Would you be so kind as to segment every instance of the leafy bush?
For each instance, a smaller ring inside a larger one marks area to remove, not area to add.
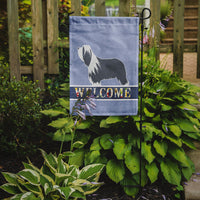
[[[152,184],[158,181],[163,184],[169,184],[175,187],[178,191],[182,189],[181,182],[189,179],[194,171],[194,166],[192,162],[185,153],[184,148],[196,149],[192,141],[200,140],[199,122],[200,114],[194,105],[199,103],[196,94],[200,89],[181,79],[176,75],[166,70],[159,68],[159,63],[156,63],[151,55],[145,58],[144,63],[144,78],[142,98],[143,97],[142,129],[141,174],[141,185],[144,186],[148,184]],[[81,132],[78,131],[74,139],[83,142],[72,152],[76,155],[70,159],[70,164],[75,164],[79,166],[95,163],[102,163],[106,165],[106,172],[109,178],[122,186],[127,194],[134,197],[138,193],[139,189],[133,186],[140,184],[140,116],[113,116],[107,117],[89,118],[77,128]],[[54,140],[63,140],[60,128],[64,128],[65,136],[64,141],[70,141],[71,139],[69,128],[70,124],[64,119],[68,112],[68,100],[61,98],[59,100],[60,106],[51,110],[43,112],[59,119],[54,119],[50,125],[58,129],[54,135]]]
[[[27,148],[31,149],[31,146],[29,142],[32,135],[39,124],[41,106],[40,95],[41,90],[37,87],[37,83],[34,83],[30,81],[26,81],[26,78],[23,78],[22,81],[18,81],[14,80],[10,81],[9,78],[9,71],[7,65],[3,65],[0,70],[0,115],[0,147],[1,151],[6,152],[16,152],[21,150],[21,152],[25,152],[24,149],[28,150]]]
[[[12,199],[36,199],[41,200],[46,199],[50,200],[59,199],[76,199],[80,198],[82,199],[86,199],[86,195],[90,194],[96,191],[102,184],[98,182],[100,174],[103,169],[104,165],[100,164],[95,164],[89,165],[79,170],[76,166],[70,165],[63,161],[64,156],[65,158],[65,153],[61,154],[57,156],[52,154],[46,154],[46,152],[42,151],[44,162],[40,169],[35,166],[29,161],[29,163],[24,163],[24,169],[16,174],[9,173],[3,172],[3,174],[8,183],[4,184],[0,188],[13,195]]]
[[[78,115],[74,117],[69,115],[64,112],[68,106],[68,102],[63,99],[59,99],[60,105],[62,108],[62,110],[55,110],[51,109],[42,112],[45,114],[53,116],[58,116],[64,114],[65,117],[54,121],[51,124],[52,127],[58,128],[61,134],[62,142],[60,146],[60,152],[58,156],[52,153],[48,154],[45,151],[41,150],[44,160],[44,162],[40,170],[29,161],[29,163],[24,163],[25,169],[16,174],[2,172],[2,173],[8,183],[4,184],[0,188],[13,195],[15,195],[10,199],[35,199],[42,200],[46,199],[50,200],[57,199],[86,199],[86,195],[91,194],[97,190],[103,183],[98,182],[100,175],[104,167],[104,164],[93,164],[83,167],[80,171],[77,165],[70,165],[70,159],[74,159],[76,155],[73,151],[73,149],[78,147],[83,144],[81,141],[74,142],[74,137],[78,119],[80,124],[80,118]],[[71,135],[70,141],[71,139],[70,151],[62,153],[63,148],[63,144],[66,135],[66,131],[70,131]],[[86,102],[90,100],[90,96],[86,96],[86,99],[82,102],[78,101],[75,107],[74,106],[74,111],[83,117],[82,107]],[[63,162],[65,158],[68,162]]]

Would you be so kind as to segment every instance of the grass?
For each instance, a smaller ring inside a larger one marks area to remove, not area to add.
[[[114,7],[119,6],[119,0],[106,0],[106,6],[110,7]]]
[[[121,0],[106,0],[106,6],[111,7],[115,7],[119,6],[119,1]],[[136,1],[137,5],[144,5],[145,4],[145,0],[138,0]]]
[[[136,4],[137,2],[137,5],[144,5],[145,4],[145,0],[137,0]]]

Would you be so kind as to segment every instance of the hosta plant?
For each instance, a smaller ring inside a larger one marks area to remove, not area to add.
[[[51,154],[53,153],[48,154],[41,149],[44,160],[44,162],[41,168],[38,168],[29,161],[28,163],[24,163],[24,169],[16,174],[9,173],[3,172],[3,174],[8,183],[4,184],[0,188],[13,195],[10,199],[15,200],[23,199],[32,200],[53,200],[60,199],[66,200],[82,198],[80,199],[86,199],[86,195],[94,192],[103,184],[98,182],[99,178],[104,166],[103,164],[94,164],[88,165],[80,169],[75,166],[67,164],[63,159],[68,153],[59,154],[58,156]]]
[[[194,105],[199,103],[196,93],[200,91],[198,87],[194,86],[189,83],[182,80],[176,75],[168,71],[159,68],[159,65],[150,59],[145,59],[143,91],[142,127],[141,162],[141,185],[152,184],[156,182],[169,184],[179,190],[182,188],[181,184],[183,180],[188,180],[194,171],[194,165],[185,152],[185,148],[196,149],[192,141],[200,140],[200,113]],[[90,151],[85,155],[85,163],[90,163],[101,162],[106,164],[106,173],[115,183],[120,183],[128,195],[135,196],[139,190],[136,186],[140,184],[140,115],[131,117],[108,117],[100,121],[100,128],[107,134],[102,134],[96,137],[90,147]]]

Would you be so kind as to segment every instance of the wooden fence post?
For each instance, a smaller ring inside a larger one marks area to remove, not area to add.
[[[197,78],[200,78],[200,0],[198,2],[198,7],[199,5],[198,10],[198,28],[197,43]]]
[[[130,0],[119,0],[119,16],[129,16],[130,12]]]
[[[81,0],[72,0],[71,3],[71,11],[74,12],[72,15],[77,16],[81,16]]]
[[[174,40],[173,49],[173,72],[176,72],[181,77],[183,77],[183,61],[184,43],[184,10],[185,0],[174,0],[174,29],[173,36]]]
[[[32,34],[33,52],[33,75],[34,81],[39,80],[39,85],[43,90],[44,86],[44,54],[43,41],[43,37],[42,10],[42,0],[32,0]]]
[[[19,34],[18,30],[19,30],[18,11],[18,0],[8,0],[7,2],[8,20],[8,27],[9,45],[9,53],[10,71],[10,77],[12,80],[15,76],[16,80],[21,80],[20,65],[20,47]]]
[[[59,61],[58,63],[59,57],[59,53],[57,45],[59,31],[58,33],[58,1],[52,0],[47,0],[47,38],[47,43],[48,61],[48,74],[58,74],[59,72]]]
[[[151,0],[150,3],[151,12],[152,14],[150,20],[150,48],[155,48],[155,56],[156,60],[159,60],[160,52],[160,2],[161,4],[160,0]]]
[[[135,16],[136,14],[136,0],[130,0],[130,5],[131,3],[130,8],[130,12],[129,16]]]
[[[106,15],[106,11],[105,0],[95,0],[95,16],[105,16]]]

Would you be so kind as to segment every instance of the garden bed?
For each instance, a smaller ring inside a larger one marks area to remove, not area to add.
[[[145,199],[152,200],[173,200],[173,195],[174,197],[173,190],[169,187],[161,188],[159,183],[143,188],[137,198],[133,198],[129,196],[126,195],[120,185],[116,184],[109,179],[104,173],[101,178],[101,182],[103,181],[105,184],[97,191],[93,194],[87,196],[87,200],[147,200]],[[27,162],[27,158],[19,158],[13,155],[1,154],[0,157],[0,172],[7,172],[16,173],[23,169],[23,162]],[[43,162],[43,158],[39,151],[36,155],[32,155],[30,158],[33,164],[39,167],[41,166]],[[0,199],[3,199],[9,197],[8,193],[7,193],[0,189]],[[0,185],[7,183],[1,173],[0,176]],[[55,151],[55,142],[54,144],[46,146],[50,152],[50,146],[53,147],[52,150]]]

